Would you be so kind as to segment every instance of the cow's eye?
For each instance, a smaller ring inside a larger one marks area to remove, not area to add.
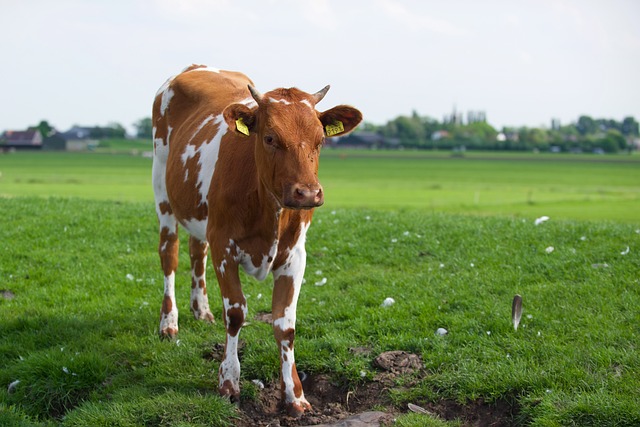
[[[264,138],[264,142],[266,145],[273,146],[275,147],[276,145],[275,139],[274,137],[270,135],[266,135]]]

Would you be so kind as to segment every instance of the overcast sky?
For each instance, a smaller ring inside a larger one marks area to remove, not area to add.
[[[45,119],[62,131],[74,124],[98,126],[117,121],[129,129],[140,118],[149,117],[153,97],[166,78],[194,62],[246,73],[262,92],[278,87],[295,86],[312,93],[329,83],[333,87],[317,109],[324,110],[342,102],[360,107],[367,121],[378,124],[413,110],[440,120],[456,106],[459,111],[483,110],[493,126],[549,126],[552,117],[566,124],[583,114],[619,120],[630,114],[640,120],[640,0],[523,0],[519,1],[333,0],[0,0],[0,130],[21,129]]]

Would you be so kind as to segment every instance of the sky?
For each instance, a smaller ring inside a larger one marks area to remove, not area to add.
[[[568,125],[582,115],[620,120],[629,115],[640,120],[640,0],[451,0],[103,0],[0,0],[0,130],[20,130],[45,120],[62,132],[74,125],[92,126],[118,122],[132,132],[134,122],[151,115],[152,99],[165,80],[193,63],[243,72],[251,78],[260,92],[293,86],[312,93],[331,83],[331,90],[317,108],[321,111],[342,103],[358,106],[367,122],[380,125],[400,115],[409,115],[413,112],[440,120],[455,108],[460,112],[485,111],[488,122],[496,128],[507,126],[549,126],[553,117]]]

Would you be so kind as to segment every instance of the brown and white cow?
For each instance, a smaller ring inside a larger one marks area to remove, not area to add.
[[[311,407],[304,396],[294,360],[294,341],[297,303],[306,263],[305,236],[311,221],[314,208],[323,204],[324,194],[318,179],[319,154],[325,137],[346,134],[362,120],[362,114],[353,107],[341,105],[324,112],[316,111],[315,106],[325,95],[329,86],[312,95],[294,88],[273,90],[262,95],[254,89],[251,79],[240,73],[193,65],[166,82],[157,93],[153,107],[154,144],[153,183],[160,232],[159,253],[164,274],[164,296],[161,309],[160,336],[171,338],[178,333],[178,312],[175,300],[175,274],[178,262],[178,223],[188,231],[191,263],[191,310],[196,319],[213,321],[206,290],[205,265],[209,249],[221,292],[226,338],[225,353],[219,369],[219,392],[235,401],[239,399],[240,366],[237,354],[238,335],[247,315],[247,304],[239,277],[239,266],[261,281],[271,272],[274,278],[272,305],[273,331],[280,351],[281,373],[281,396],[288,412],[298,416]]]

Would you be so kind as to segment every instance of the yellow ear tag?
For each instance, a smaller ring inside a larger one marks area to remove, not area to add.
[[[244,123],[242,118],[238,118],[236,121],[236,129],[241,133],[247,136],[249,136],[249,130],[245,123]]]
[[[325,131],[327,136],[330,137],[340,133],[344,132],[344,127],[342,122],[337,120],[333,123],[333,124],[325,126]]]

